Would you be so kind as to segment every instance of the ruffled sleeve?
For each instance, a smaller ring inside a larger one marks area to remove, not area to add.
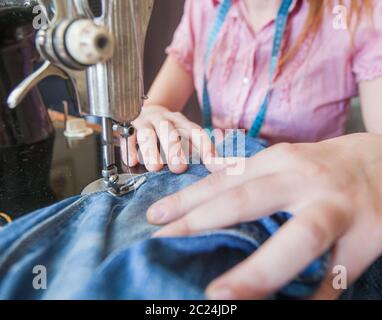
[[[364,19],[356,33],[355,42],[355,52],[353,56],[353,72],[355,73],[357,82],[373,80],[382,76],[382,1],[375,1],[373,12],[373,21],[365,16]]]
[[[181,21],[174,34],[172,42],[166,49],[166,53],[176,59],[176,60],[187,72],[192,73],[193,67],[194,58],[195,42],[194,31],[192,17],[192,11],[193,9],[192,4],[194,0],[186,0],[183,15]]]

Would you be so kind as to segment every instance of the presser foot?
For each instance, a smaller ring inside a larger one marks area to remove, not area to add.
[[[100,192],[107,192],[114,196],[119,197],[126,195],[137,190],[147,181],[147,177],[143,175],[129,174],[120,174],[112,177],[109,182],[105,182],[105,179],[100,179],[90,184],[83,190],[81,195],[86,195],[95,193]]]

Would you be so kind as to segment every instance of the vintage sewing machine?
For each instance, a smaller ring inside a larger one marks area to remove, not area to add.
[[[35,23],[47,22],[40,27],[36,37],[36,46],[41,56],[45,59],[45,63],[15,88],[8,98],[8,106],[16,109],[27,93],[42,80],[50,76],[57,76],[63,78],[72,83],[81,114],[99,117],[102,123],[102,144],[103,164],[102,179],[93,183],[86,188],[83,193],[90,193],[105,190],[117,196],[123,195],[135,189],[144,182],[144,178],[131,179],[131,174],[118,174],[115,158],[114,134],[126,139],[135,133],[131,123],[139,114],[145,98],[143,82],[143,54],[145,37],[152,10],[154,0],[101,0],[97,1],[85,0],[38,0],[42,16]],[[82,98],[75,79],[79,72],[85,72],[87,87],[85,91],[88,95],[87,104],[81,104]]]

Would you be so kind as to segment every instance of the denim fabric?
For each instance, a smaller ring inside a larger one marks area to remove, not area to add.
[[[230,229],[217,231],[191,237],[181,238],[150,239],[151,234],[159,229],[147,223],[145,214],[149,206],[163,197],[178,191],[208,175],[208,171],[201,165],[192,165],[185,174],[177,175],[165,170],[159,173],[147,173],[147,182],[134,192],[119,199],[107,193],[98,193],[81,197],[74,197],[33,213],[14,222],[0,231],[0,299],[203,299],[205,288],[210,281],[250,255],[284,223],[292,216],[283,212],[255,222],[240,225]],[[303,298],[312,294],[325,275],[329,255],[325,255],[311,264],[299,277],[271,298]],[[264,144],[260,141],[239,135],[230,135],[224,149],[220,147],[221,154],[225,156],[251,156],[264,149]],[[46,290],[34,290],[32,284],[35,276],[32,272],[36,265],[46,266],[48,282]],[[234,144],[239,148],[231,148]]]

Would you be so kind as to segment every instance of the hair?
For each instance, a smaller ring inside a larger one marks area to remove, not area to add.
[[[309,12],[301,33],[296,42],[285,54],[280,61],[280,67],[284,64],[296,54],[304,41],[310,33],[316,34],[322,25],[325,10],[327,10],[331,13],[333,6],[333,0],[305,0],[309,2]],[[373,0],[350,0],[350,4],[348,7],[347,22],[348,28],[351,33],[352,40],[362,18],[367,14],[372,20],[373,12]],[[339,5],[344,5],[344,0],[339,0]]]

